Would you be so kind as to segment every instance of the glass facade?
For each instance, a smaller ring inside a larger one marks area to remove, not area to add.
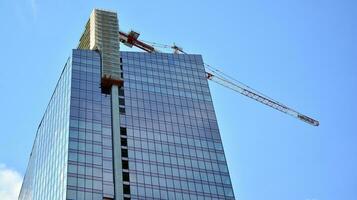
[[[157,53],[153,54],[134,52],[121,52],[124,76],[125,112],[121,117],[121,126],[126,128],[131,199],[234,199],[232,187],[220,136],[202,60],[201,55],[171,54]]]
[[[32,151],[30,156],[29,163],[20,193],[19,198],[21,200],[41,199],[42,200],[65,199],[66,189],[67,175],[68,143],[70,102],[71,82],[71,59],[69,59],[66,64],[49,103],[47,107],[44,115],[39,125]]]
[[[73,50],[73,58],[71,94],[71,107],[70,116],[68,170],[67,195],[67,199],[77,200],[102,200],[103,197],[114,198],[113,167],[111,131],[111,100],[110,95],[102,94],[100,86],[100,72],[101,62],[99,52],[88,50]]]
[[[120,52],[125,86],[119,90],[119,109],[120,121],[122,168],[122,183],[116,183],[116,187],[123,187],[124,200],[157,199],[234,199],[233,192],[222,144],[201,56],[197,55],[133,52]],[[65,68],[38,132],[21,192],[20,199],[48,199],[93,200],[114,199],[113,155],[111,95],[101,93],[101,56],[97,51],[85,50],[73,50],[72,56]]]

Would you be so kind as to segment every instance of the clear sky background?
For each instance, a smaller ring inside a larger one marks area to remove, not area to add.
[[[1,29],[0,34],[0,95],[0,171],[11,171],[17,179],[19,174],[24,175],[37,128],[67,58],[76,46],[91,11],[95,7],[113,10],[119,13],[120,29],[125,30],[133,29],[141,32],[141,39],[162,43],[176,42],[188,52],[202,54],[205,61],[258,90],[306,114],[319,119],[322,125],[313,127],[213,83],[210,85],[236,198],[243,200],[275,200],[279,199],[300,200],[357,200],[357,194],[357,42],[357,1],[339,0],[269,0],[171,1],[69,1],[17,0],[0,2]],[[10,185],[0,176],[0,194],[6,193],[5,185]]]

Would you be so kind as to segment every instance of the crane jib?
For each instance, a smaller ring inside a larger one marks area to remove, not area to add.
[[[275,109],[284,113],[292,116],[301,120],[302,121],[314,126],[319,126],[319,122],[292,109],[264,95],[262,95],[250,88],[245,86],[244,84],[239,84],[227,79],[221,75],[214,72],[206,72],[206,78],[215,82],[225,87],[229,88],[242,94],[243,95],[255,100],[259,102]]]
[[[298,114],[298,118],[310,124],[315,126],[319,126],[319,121],[313,119],[304,115]]]
[[[215,68],[205,63],[203,64],[209,69],[206,72],[206,78],[215,82],[223,86],[233,90],[242,94],[243,95],[255,100],[272,108],[292,116],[314,126],[319,126],[319,121],[315,120],[296,111],[266,96],[235,79]],[[174,44],[173,46],[162,44],[154,43],[148,44],[144,41],[138,40],[140,33],[133,31],[126,33],[119,31],[119,38],[120,42],[121,42],[129,47],[135,46],[145,51],[150,53],[159,52],[154,46],[158,46],[158,45],[162,48],[171,48],[175,50],[174,54],[175,53],[180,53],[187,54],[183,49],[179,47]]]

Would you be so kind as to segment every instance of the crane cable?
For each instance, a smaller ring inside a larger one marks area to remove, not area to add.
[[[285,105],[277,101],[258,91],[252,88],[231,76],[212,66],[207,63],[204,63],[205,68],[209,70],[206,71],[210,71],[211,74],[215,76],[220,76],[220,79],[225,79],[225,82],[227,82],[235,85],[243,89],[245,89],[253,92],[268,99],[277,104],[279,104],[286,107]],[[141,40],[141,41],[149,44],[155,47],[166,49],[175,49],[175,47],[178,47],[175,44],[171,45],[160,43],[147,41],[145,40]],[[186,52],[181,49],[178,50],[184,54],[188,54]]]
[[[291,108],[275,100],[239,81],[233,77],[210,65],[206,63],[203,63],[205,68],[206,74],[206,79],[212,80],[221,85],[236,91],[246,96],[264,104],[282,112],[298,118],[301,120],[316,126],[320,125],[318,121],[311,118],[302,114]],[[175,43],[172,45],[163,44],[154,42],[146,41],[142,40],[142,42],[148,43],[154,47],[165,49],[173,49],[177,52],[180,52],[184,54],[187,54],[183,49],[175,45]],[[215,78],[224,82],[224,83],[218,82]]]
[[[162,48],[169,49],[173,46],[171,45],[164,44],[153,42],[152,42],[144,40],[139,40],[141,41],[151,45],[151,46],[156,47]]]
[[[241,82],[229,75],[216,68],[215,68],[210,65],[206,63],[204,63],[207,68],[208,69],[212,72],[214,76],[219,76],[220,79],[225,79],[224,81],[235,85],[243,89],[248,90],[260,95],[261,96],[266,98],[273,102],[284,106],[286,107],[288,107],[279,102],[258,91]]]
[[[204,64],[206,69],[212,73],[212,75],[217,76],[221,76],[221,78],[224,78],[226,82],[230,82],[230,83],[234,82],[242,88],[248,89],[248,90],[252,91],[257,94],[273,101],[276,103],[283,105],[283,104],[279,102],[256,90],[241,82],[218,69],[212,66],[207,63],[202,63]],[[140,40],[151,45],[155,47],[166,49],[173,49],[174,47],[178,47],[175,44],[175,42],[173,46],[171,45],[154,42],[147,41],[145,40]],[[181,49],[179,51],[183,53],[183,54],[187,54],[186,52]]]

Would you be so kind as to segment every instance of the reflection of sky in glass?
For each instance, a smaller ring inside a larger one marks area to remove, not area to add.
[[[121,124],[127,128],[131,193],[133,199],[159,198],[168,199],[234,199],[233,193],[216,119],[203,66],[202,56],[196,55],[153,54],[133,52],[122,52],[125,86],[125,115],[121,115]]]

